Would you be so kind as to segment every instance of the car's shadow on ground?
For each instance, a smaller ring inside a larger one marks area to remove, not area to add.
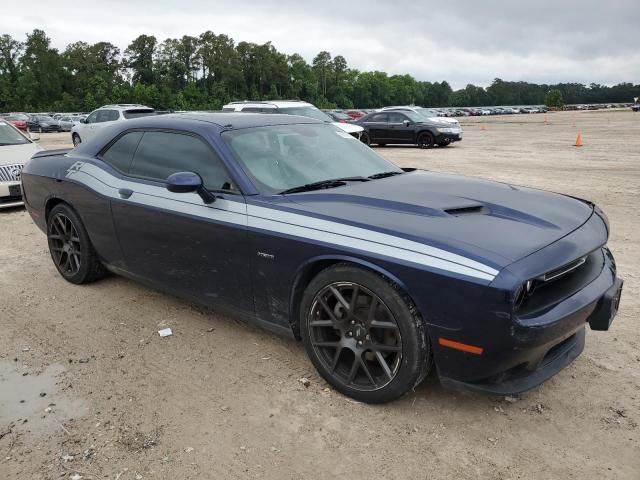
[[[15,206],[9,207],[2,207],[0,203],[0,215],[7,214],[16,213],[22,211],[26,211],[25,207],[22,205]]]
[[[452,149],[457,147],[450,145],[443,147],[439,146],[435,146],[428,148],[422,148],[416,145],[405,145],[407,144],[399,145],[401,144],[395,145],[386,145],[382,146],[373,144],[369,147],[375,150],[389,150],[402,149],[423,150],[427,151],[432,150],[447,150]]]

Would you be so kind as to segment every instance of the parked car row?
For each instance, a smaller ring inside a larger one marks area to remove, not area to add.
[[[584,104],[566,105],[564,108],[567,110],[595,110],[615,108],[628,108],[633,106],[633,103],[609,103],[605,104]]]
[[[0,114],[0,118],[10,123],[17,128],[23,131],[48,132],[71,131],[72,127],[81,122],[87,115],[76,113],[71,113],[65,114],[59,113],[55,114],[41,113],[35,113],[29,114],[21,112],[11,112],[13,113]]]

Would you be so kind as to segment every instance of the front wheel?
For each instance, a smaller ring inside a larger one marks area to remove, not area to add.
[[[418,135],[417,143],[419,147],[425,149],[433,147],[434,143],[434,139],[433,135],[429,132],[423,132]]]
[[[106,271],[90,241],[87,231],[77,213],[66,204],[58,204],[50,211],[47,222],[47,235],[50,254],[55,266],[64,279],[75,284],[89,283],[104,276]]]
[[[311,281],[304,294],[301,306],[301,334],[305,348],[313,364],[325,380],[341,392],[358,400],[369,403],[381,403],[393,400],[404,394],[422,381],[430,369],[431,351],[423,321],[410,301],[396,286],[377,273],[351,264],[343,263],[328,268],[320,273]]]
[[[73,135],[72,133],[72,140],[74,147],[77,147],[81,142],[81,140],[78,134],[74,133]]]
[[[371,140],[369,134],[366,132],[362,132],[361,136],[360,137],[361,142],[367,145],[368,146],[370,146],[371,142]]]
[[[445,140],[438,143],[439,148],[440,147],[446,147],[450,145],[451,144],[450,140]]]

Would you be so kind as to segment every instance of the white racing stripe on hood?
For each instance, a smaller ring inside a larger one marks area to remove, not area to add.
[[[373,242],[362,239],[349,237],[339,234],[291,224],[284,223],[274,220],[249,216],[249,226],[267,231],[273,231],[305,239],[309,239],[321,242],[340,246],[402,260],[423,266],[427,266],[446,271],[490,281],[494,279],[495,275],[488,274],[465,266],[416,252]]]
[[[466,257],[420,243],[399,237],[345,224],[319,219],[314,217],[265,208],[252,205],[248,205],[248,215],[274,220],[327,232],[333,233],[358,239],[382,244],[389,247],[393,247],[433,257],[465,266],[493,276],[497,275],[498,271],[481,263],[471,260]]]
[[[122,200],[117,191],[122,188],[132,189],[134,193],[125,202],[163,209],[168,211],[261,230],[334,245],[371,253],[441,270],[492,282],[498,271],[486,265],[450,252],[399,237],[361,228],[299,214],[232,201],[217,199],[213,205],[205,205],[196,193],[172,193],[162,187],[121,179],[92,164],[82,163],[69,170],[66,177],[86,186],[106,197]]]

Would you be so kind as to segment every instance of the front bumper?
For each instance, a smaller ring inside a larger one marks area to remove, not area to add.
[[[469,359],[468,353],[448,353],[449,361],[454,360],[467,363],[469,375],[439,375],[442,385],[449,388],[503,395],[521,393],[537,386],[549,379],[573,361],[583,351],[586,324],[593,330],[608,330],[613,319],[618,311],[623,283],[616,275],[615,263],[610,253],[602,248],[602,269],[594,280],[579,291],[538,315],[521,319],[515,318],[510,328],[509,339],[496,346],[488,346],[482,354]]]
[[[463,133],[461,129],[459,133],[441,133],[437,136],[436,141],[436,143],[440,143],[445,142],[447,141],[453,143],[451,142],[461,141],[463,137]]]
[[[20,206],[25,205],[22,196],[21,185],[19,181],[14,182],[0,182],[0,209],[5,208]]]

